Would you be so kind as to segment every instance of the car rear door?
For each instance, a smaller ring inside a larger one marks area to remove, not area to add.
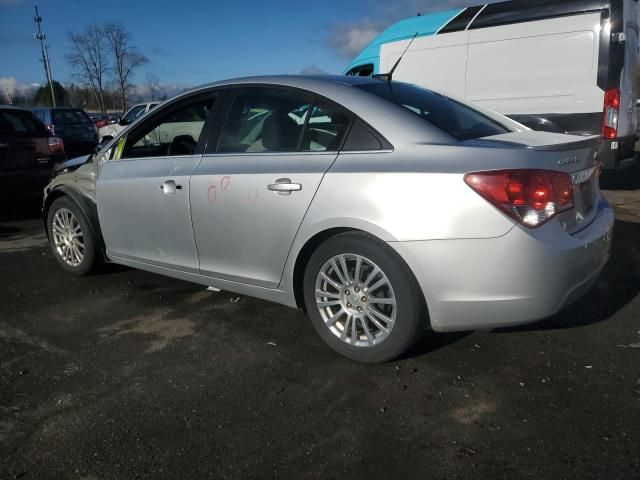
[[[111,159],[102,164],[97,180],[96,191],[99,219],[108,255],[121,263],[136,262],[190,272],[197,272],[198,262],[192,226],[189,198],[190,192],[190,177],[201,158],[207,135],[205,124],[215,105],[215,93],[204,93],[169,104],[156,112],[118,140],[107,155]]]
[[[53,159],[47,142],[49,135],[45,128],[30,112],[17,109],[0,109],[0,177],[11,177],[2,183],[2,196],[24,195],[40,192],[49,177]]]
[[[271,288],[279,284],[285,262],[296,233],[325,173],[335,160],[350,120],[350,116],[337,106],[314,100],[312,94],[272,87],[243,87],[238,90],[230,108],[218,142],[210,142],[207,151],[191,178],[191,207],[194,231],[202,275]]]

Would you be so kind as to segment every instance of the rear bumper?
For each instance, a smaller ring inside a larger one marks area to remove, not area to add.
[[[615,140],[609,140],[603,141],[599,157],[603,168],[607,170],[615,170],[627,167],[632,165],[636,162],[637,152],[635,152],[635,145],[638,139],[637,135],[630,135],[632,136],[621,137]]]
[[[530,230],[517,226],[504,236],[491,239],[472,239],[390,243],[405,259],[418,279],[428,305],[432,329],[445,332],[495,328],[530,323],[553,315],[585,294],[596,281],[609,257],[614,218],[613,212],[604,200],[600,200],[597,217],[587,228],[571,236],[563,230],[559,221],[552,221],[538,229]]]

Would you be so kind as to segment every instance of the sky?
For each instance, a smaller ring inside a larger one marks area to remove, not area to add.
[[[468,0],[329,0],[308,2],[304,0],[184,0],[180,2],[156,0],[0,0],[0,90],[31,83],[45,83],[39,42],[34,39],[34,5],[38,5],[43,31],[46,35],[53,78],[65,84],[74,81],[73,74],[64,57],[69,50],[68,33],[81,31],[89,24],[114,20],[121,21],[133,35],[134,43],[150,60],[136,75],[134,82],[143,83],[148,72],[155,74],[162,85],[193,86],[221,79],[258,74],[291,74],[320,72],[341,73],[353,57],[381,30],[400,19],[420,13],[482,3]]]

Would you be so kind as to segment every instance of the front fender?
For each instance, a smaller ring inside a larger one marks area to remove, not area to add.
[[[47,238],[49,238],[47,219],[50,207],[56,199],[65,196],[71,198],[78,206],[88,221],[91,232],[98,248],[106,260],[106,250],[99,222],[97,206],[93,199],[83,194],[77,189],[69,185],[63,184],[53,186],[46,194],[43,206],[42,213],[43,224]]]

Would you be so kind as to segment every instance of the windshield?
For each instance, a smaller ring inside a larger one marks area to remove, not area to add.
[[[379,81],[381,82],[357,85],[356,87],[386,99],[411,111],[426,121],[460,141],[508,133],[510,130],[480,112],[450,98],[445,96],[413,85],[401,83]]]
[[[123,118],[122,121],[123,124],[129,124],[136,120],[139,117],[145,112],[146,106],[144,105],[140,105],[132,108],[127,113]]]

